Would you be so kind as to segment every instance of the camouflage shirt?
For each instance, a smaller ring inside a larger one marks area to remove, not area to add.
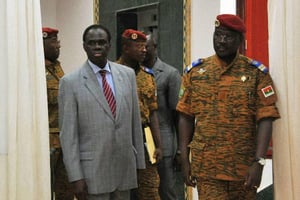
[[[207,177],[225,180],[243,180],[247,169],[252,164],[255,154],[256,128],[257,122],[263,118],[270,117],[275,119],[280,117],[277,109],[275,105],[277,98],[272,79],[267,72],[267,68],[259,63],[244,56],[238,54],[231,64],[227,65],[219,59],[216,55],[205,59],[200,59],[192,66],[188,68],[183,76],[181,88],[177,110],[188,115],[195,117],[195,129],[193,138],[190,144],[192,155],[192,174],[198,176]]]
[[[136,74],[137,90],[137,92],[139,97],[139,105],[141,114],[142,124],[145,125],[150,123],[150,112],[158,109],[157,98],[156,86],[152,70],[143,66],[137,66],[131,68],[135,69]],[[121,57],[117,62],[118,64],[122,64],[126,66],[128,66],[123,60]]]
[[[60,146],[58,132],[59,134],[58,113],[58,102],[57,98],[58,96],[59,80],[64,74],[59,61],[52,63],[48,61],[46,61],[46,71],[47,89],[48,109],[49,126],[50,134],[50,147],[57,148],[61,147]]]

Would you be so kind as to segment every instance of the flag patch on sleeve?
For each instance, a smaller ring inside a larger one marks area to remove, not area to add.
[[[265,97],[266,98],[274,94],[275,94],[275,93],[271,85],[268,86],[261,89],[261,90]]]

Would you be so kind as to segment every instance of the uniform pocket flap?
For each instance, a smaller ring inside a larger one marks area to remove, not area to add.
[[[204,150],[205,146],[206,148],[206,143],[201,142],[197,142],[193,141],[187,146],[190,147],[192,149]]]

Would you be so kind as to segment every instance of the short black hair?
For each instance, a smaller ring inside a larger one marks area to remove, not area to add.
[[[104,26],[100,24],[94,24],[89,26],[88,26],[83,33],[83,37],[82,39],[84,43],[86,39],[86,36],[89,30],[94,29],[101,29],[105,31],[107,34],[109,43],[111,40],[111,35],[109,30]]]

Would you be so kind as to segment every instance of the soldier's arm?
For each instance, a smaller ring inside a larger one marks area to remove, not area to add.
[[[190,175],[190,171],[189,152],[190,150],[188,146],[192,139],[194,131],[194,117],[187,115],[183,113],[179,112],[178,126],[179,134],[179,148],[181,152],[181,165],[183,174],[185,181],[185,183],[189,186],[195,186],[195,183],[193,182],[193,178]]]
[[[160,134],[159,125],[157,114],[157,110],[154,110],[150,112],[150,127],[151,131],[155,144],[156,148],[155,155],[154,155],[158,163],[162,158],[162,146]]]
[[[256,153],[256,158],[262,157],[263,158],[265,157],[269,144],[271,138],[272,132],[272,125],[273,119],[271,118],[264,118],[266,119],[262,119],[258,124],[257,144]]]
[[[272,133],[272,125],[273,119],[271,118],[264,118],[258,123],[257,132],[257,142],[255,158],[264,158],[266,154],[268,148]],[[251,188],[256,188],[260,186],[263,168],[263,166],[257,162],[252,162],[254,163],[250,166],[249,171],[246,177],[245,186],[250,189]]]

